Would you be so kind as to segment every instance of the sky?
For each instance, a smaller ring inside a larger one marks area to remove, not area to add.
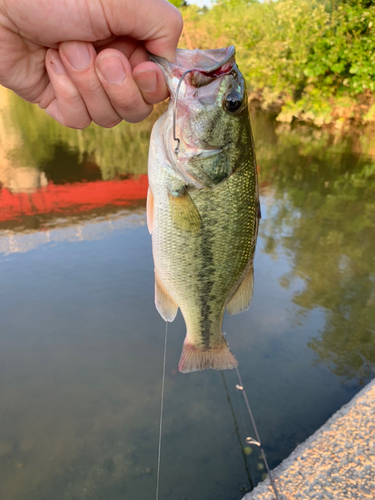
[[[188,0],[188,4],[195,4],[199,6],[208,6],[212,5],[212,0]]]

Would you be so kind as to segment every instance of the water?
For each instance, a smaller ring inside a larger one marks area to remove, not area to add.
[[[146,168],[149,133],[153,118],[135,127],[125,124],[112,130],[89,129],[79,132],[61,128],[40,111],[5,93],[1,96],[0,145],[0,422],[0,493],[5,500],[148,500],[155,495],[160,395],[165,324],[153,306],[153,267],[149,234],[145,225]],[[255,295],[249,311],[224,320],[228,340],[240,363],[240,370],[271,467],[275,466],[345,403],[373,376],[375,364],[375,160],[375,145],[363,131],[331,134],[301,126],[290,129],[276,124],[270,117],[260,113],[253,115],[260,179],[263,216],[255,261]],[[254,485],[265,475],[258,449],[254,446],[241,451],[248,435],[254,436],[233,372],[219,373],[209,371],[187,375],[176,372],[185,330],[181,314],[169,327],[160,494],[162,500],[240,500],[253,481]]]

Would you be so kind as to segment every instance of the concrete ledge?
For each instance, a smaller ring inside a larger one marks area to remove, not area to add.
[[[299,445],[291,455],[272,471],[278,491],[281,500],[363,500],[375,500],[375,380],[373,380],[352,399],[331,417],[325,424],[303,443]],[[246,495],[242,500],[274,500],[275,497],[268,478],[251,492]]]

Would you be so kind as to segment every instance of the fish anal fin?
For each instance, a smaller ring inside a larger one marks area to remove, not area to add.
[[[172,299],[160,281],[160,280],[155,272],[155,306],[159,313],[165,321],[171,322],[175,319],[178,309],[178,307]]]
[[[229,315],[234,315],[239,313],[248,309],[252,300],[254,283],[253,272],[253,266],[251,266],[248,272],[243,279],[239,287],[235,293],[232,297],[228,302],[226,307]]]
[[[185,187],[176,194],[169,192],[168,191],[171,214],[173,222],[175,223],[177,227],[183,230],[189,230],[195,232],[199,230],[201,223],[201,218],[196,206]]]
[[[236,368],[239,364],[231,352],[226,342],[223,342],[223,344],[217,347],[211,349],[203,350],[193,344],[184,343],[178,368],[181,373],[186,373],[200,371],[207,369],[223,370]]]
[[[148,188],[147,199],[147,226],[150,234],[152,234],[153,230],[154,216],[154,200],[152,191],[150,187]]]

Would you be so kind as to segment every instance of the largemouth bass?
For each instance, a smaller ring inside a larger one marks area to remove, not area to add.
[[[232,315],[249,308],[253,290],[253,264],[260,213],[255,152],[250,122],[245,81],[236,64],[234,47],[214,50],[177,50],[176,63],[172,64],[161,58],[152,56],[165,74],[171,97],[168,109],[155,123],[151,137],[149,157],[149,189],[147,203],[148,228],[151,234],[155,271],[155,305],[161,316],[167,321],[173,321],[179,307],[185,320],[187,330],[178,370],[185,373],[209,368],[218,370],[235,368],[238,364],[230,350],[222,332],[222,326],[225,309]],[[175,150],[174,131],[180,141],[178,154]]]

